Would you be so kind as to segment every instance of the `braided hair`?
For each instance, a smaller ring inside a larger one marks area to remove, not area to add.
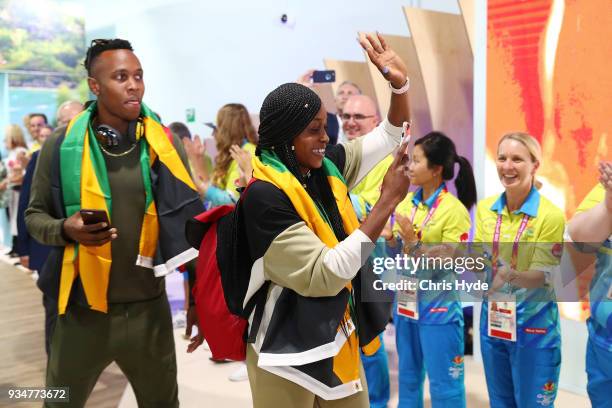
[[[295,83],[285,83],[274,90],[265,98],[260,112],[259,143],[256,150],[256,155],[260,157],[263,150],[269,150],[274,151],[280,160],[305,188],[311,198],[322,207],[328,217],[336,237],[340,241],[347,237],[338,208],[326,175],[322,168],[311,169],[309,175],[303,175],[296,156],[292,148],[293,141],[308,125],[314,118],[321,108],[321,100],[315,92],[305,86]],[[315,188],[309,187],[308,178],[312,179],[310,185],[315,184]]]

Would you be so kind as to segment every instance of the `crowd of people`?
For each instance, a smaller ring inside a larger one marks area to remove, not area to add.
[[[308,72],[295,83],[283,84],[268,94],[260,108],[258,129],[244,105],[232,102],[219,108],[213,133],[217,153],[211,158],[202,140],[180,121],[164,126],[158,114],[143,103],[144,88],[143,69],[128,40],[93,40],[85,59],[89,88],[97,99],[86,106],[71,100],[58,108],[56,128],[50,127],[46,115],[32,112],[24,122],[33,142],[28,146],[20,126],[12,125],[5,130],[6,157],[0,169],[0,202],[10,219],[11,252],[23,266],[37,271],[46,316],[47,386],[70,387],[70,404],[47,401],[45,407],[84,406],[101,372],[114,360],[129,379],[140,407],[174,407],[179,405],[175,348],[164,276],[178,269],[183,272],[189,353],[204,343],[206,332],[191,333],[199,317],[193,290],[205,259],[218,256],[194,249],[185,236],[185,224],[195,216],[227,206],[237,212],[234,228],[216,239],[226,239],[228,252],[240,247],[249,272],[243,303],[255,302],[243,337],[247,340],[244,364],[231,380],[249,379],[254,407],[387,407],[390,397],[388,357],[381,337],[387,326],[393,324],[398,355],[399,407],[423,407],[423,383],[428,376],[432,407],[466,407],[464,362],[466,335],[462,301],[456,291],[406,291],[385,302],[367,302],[363,284],[373,272],[367,258],[375,251],[412,257],[449,255],[447,244],[473,243],[485,246],[491,262],[485,278],[493,288],[482,301],[480,344],[491,407],[552,406],[557,395],[561,362],[560,320],[551,280],[562,259],[556,243],[597,243],[596,273],[591,281],[588,349],[586,356],[589,396],[594,407],[611,407],[609,393],[612,377],[612,161],[600,164],[600,179],[567,225],[564,213],[540,192],[536,174],[543,161],[538,140],[523,131],[500,135],[495,161],[503,194],[479,199],[471,161],[458,154],[453,137],[434,130],[410,143],[409,77],[406,65],[381,36],[366,35],[359,42],[391,89],[389,112],[383,118],[372,95],[364,95],[358,85],[347,80],[337,87],[335,106],[325,107]],[[403,277],[418,282],[440,272],[424,269]],[[99,210],[104,216],[89,223],[81,210]],[[538,244],[548,244],[558,250],[543,251]]]

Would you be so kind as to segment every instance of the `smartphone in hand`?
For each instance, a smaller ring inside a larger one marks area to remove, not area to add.
[[[336,75],[335,70],[323,70],[319,71],[315,70],[312,75],[312,79],[313,83],[328,83],[335,82],[336,78]]]
[[[109,219],[107,214],[105,210],[95,209],[81,209],[80,212],[82,218],[85,225],[98,224],[96,223],[105,222],[107,225],[107,227],[95,232],[110,230],[109,229],[111,228]]]

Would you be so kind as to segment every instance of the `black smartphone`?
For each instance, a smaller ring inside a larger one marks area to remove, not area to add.
[[[320,71],[314,71],[312,75],[312,79],[313,83],[326,83],[335,82],[336,78],[336,75],[335,70],[324,70]]]
[[[97,209],[81,209],[80,212],[82,218],[85,225],[96,224],[102,222],[106,222],[107,226],[99,231],[105,231],[110,229],[110,222],[106,211]]]

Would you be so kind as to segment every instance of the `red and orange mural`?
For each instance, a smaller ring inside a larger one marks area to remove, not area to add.
[[[608,0],[489,0],[487,23],[487,115],[486,138],[487,168],[493,166],[497,142],[504,133],[515,130],[526,131],[538,139],[542,145],[543,160],[538,177],[543,183],[542,193],[564,210],[568,218],[572,217],[576,207],[597,181],[597,163],[604,159],[611,160],[612,90],[612,76],[609,71],[612,60],[612,3]],[[497,183],[495,172],[486,172],[486,195],[495,193],[492,189]],[[584,312],[582,307],[564,314],[576,318],[584,318]]]

